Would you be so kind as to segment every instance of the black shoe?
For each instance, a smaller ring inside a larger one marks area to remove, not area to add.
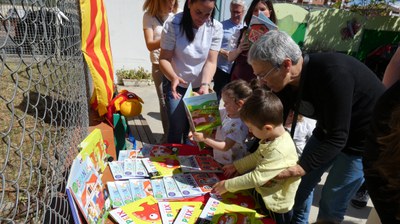
[[[352,198],[351,203],[352,206],[358,209],[366,207],[367,204],[369,199],[369,195],[367,191],[366,190],[364,191],[358,191],[354,197]]]

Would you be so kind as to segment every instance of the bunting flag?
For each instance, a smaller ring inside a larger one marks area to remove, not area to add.
[[[82,51],[92,77],[94,89],[90,102],[93,109],[98,111],[99,116],[104,116],[107,112],[107,108],[113,97],[113,74],[114,76],[108,25],[108,21],[103,0],[80,0],[82,24]]]

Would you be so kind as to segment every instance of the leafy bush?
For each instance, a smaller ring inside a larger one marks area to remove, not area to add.
[[[138,69],[132,69],[128,70],[122,69],[117,70],[116,74],[118,78],[123,79],[134,79],[138,80],[145,79],[152,79],[151,73],[140,66]]]

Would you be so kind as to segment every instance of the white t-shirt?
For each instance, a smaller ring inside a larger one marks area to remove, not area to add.
[[[150,13],[146,12],[145,12],[143,16],[143,29],[152,29],[153,31],[153,40],[156,40],[161,39],[161,35],[163,27],[163,26],[162,22],[167,20],[168,18],[173,16],[172,12],[167,16],[163,18],[160,18],[160,22],[156,17],[150,15]],[[150,52],[150,59],[153,65],[154,64],[159,64],[159,61],[160,49],[157,49]]]
[[[247,137],[249,132],[247,127],[244,123],[240,118],[230,118],[226,113],[224,109],[221,113],[223,119],[221,127],[217,129],[216,139],[220,141],[225,141],[226,137],[236,142],[231,149],[226,152],[214,149],[214,158],[219,162],[223,164],[229,164],[236,160],[244,157],[247,153],[247,147],[245,141]]]
[[[178,13],[165,23],[161,39],[161,48],[167,50],[173,51],[174,53],[171,64],[176,74],[187,82],[192,84],[193,88],[198,88],[201,84],[201,73],[208,56],[209,50],[219,51],[221,46],[223,31],[221,23],[214,19],[212,24],[210,21],[205,23],[197,29],[193,29],[195,35],[194,40],[190,43],[186,37],[185,33],[180,28],[180,23],[182,19],[183,13]],[[182,88],[188,87],[180,84]]]

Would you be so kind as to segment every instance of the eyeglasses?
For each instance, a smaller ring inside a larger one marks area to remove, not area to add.
[[[258,77],[256,78],[260,80],[264,79],[265,80],[275,69],[279,69],[279,67],[275,67],[275,66],[268,71],[269,72],[262,73],[258,75],[255,75]]]

